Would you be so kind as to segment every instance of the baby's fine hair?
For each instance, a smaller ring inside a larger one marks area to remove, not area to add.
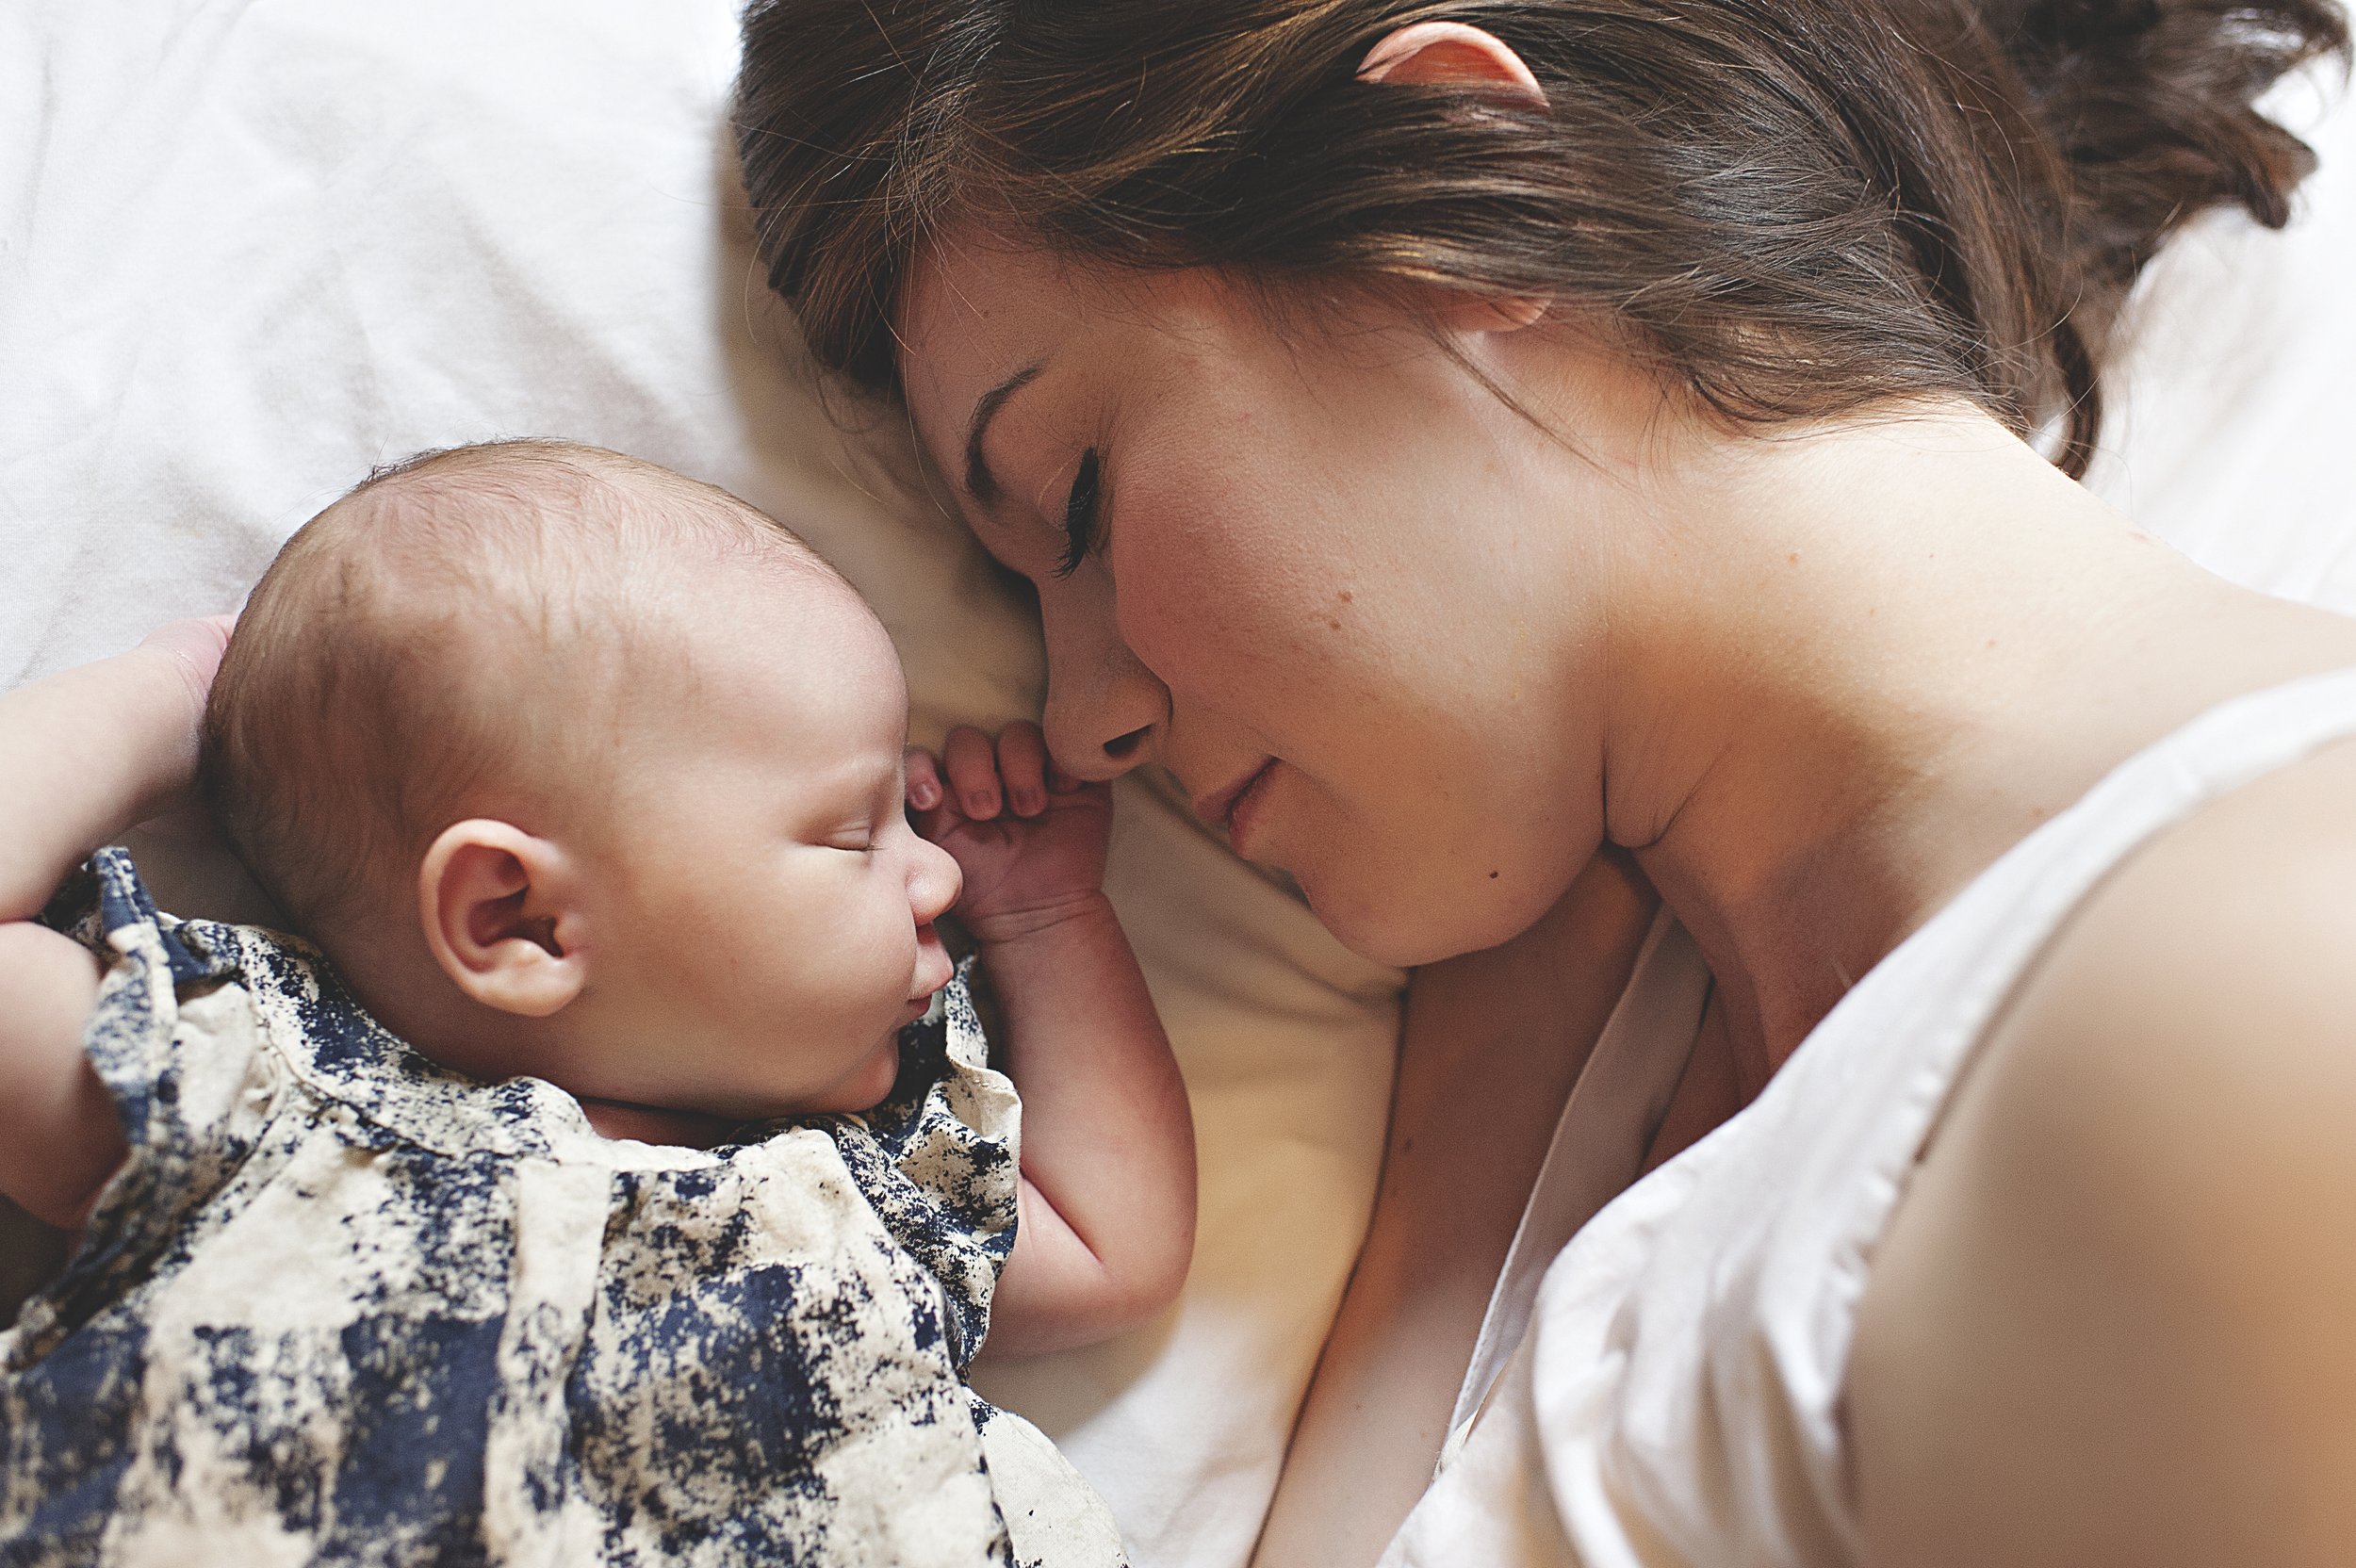
[[[515,440],[433,450],[379,469],[308,522],[282,548],[242,612],[207,702],[200,772],[205,796],[250,871],[305,935],[377,911],[408,919],[406,882],[434,836],[475,803],[518,792],[598,790],[636,705],[676,696],[676,629],[712,612],[695,591],[715,570],[773,570],[841,583],[831,568],[791,531],[726,491],[614,451],[548,440]]]

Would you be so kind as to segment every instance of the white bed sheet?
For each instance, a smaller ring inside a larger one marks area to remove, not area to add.
[[[0,11],[0,684],[25,679],[125,646],[159,619],[233,606],[286,533],[373,464],[428,446],[519,433],[567,435],[632,451],[735,489],[809,534],[877,602],[909,665],[920,739],[959,717],[992,723],[1034,709],[1040,680],[1035,636],[964,535],[916,493],[907,444],[887,425],[846,438],[825,418],[744,244],[721,125],[735,45],[730,0],[19,0]],[[1043,1423],[1113,1501],[1142,1568],[1227,1568],[1249,1553],[1292,1415],[1362,1230],[1377,1170],[1400,976],[1344,954],[1291,899],[1235,863],[1168,800],[1143,785],[1124,789],[1112,881],[1178,1045],[1197,1107],[1203,1176],[1202,1248],[1183,1302],[1164,1323],[1097,1350],[1000,1371],[988,1390]],[[2164,260],[2096,486],[2216,568],[2252,584],[2356,610],[2348,448],[2356,312],[2342,276],[2356,236],[2356,188],[2342,155],[2287,240],[2213,221]],[[2344,115],[2325,128],[2329,149],[2350,143]]]
[[[889,425],[846,440],[825,418],[747,251],[722,125],[735,47],[731,0],[17,0],[0,8],[0,683],[9,684],[126,646],[162,618],[234,607],[286,533],[375,464],[429,446],[523,433],[573,436],[633,452],[732,488],[806,533],[878,604],[909,665],[920,740],[964,717],[990,724],[1036,710],[1040,667],[1034,631],[962,531],[914,493],[908,450]],[[1055,1434],[1117,1509],[1141,1568],[1232,1568],[1250,1551],[1298,1401],[1364,1226],[1381,1148],[1400,975],[1343,953],[1295,901],[1242,867],[1148,787],[1123,789],[1110,881],[1176,1042],[1196,1106],[1203,1179],[1201,1248],[1182,1302],[1162,1323],[1093,1351],[996,1370],[983,1385]]]

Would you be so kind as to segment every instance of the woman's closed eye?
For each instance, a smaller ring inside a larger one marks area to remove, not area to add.
[[[1066,543],[1053,570],[1058,580],[1072,576],[1100,543],[1100,463],[1098,449],[1090,447],[1083,453],[1066,501],[1064,523]]]

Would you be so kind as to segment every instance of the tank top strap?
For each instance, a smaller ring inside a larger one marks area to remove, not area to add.
[[[1675,1551],[1629,1553],[1634,1560],[1813,1564],[1857,1560],[1858,1538],[1847,1494],[1840,1403],[1860,1300],[1875,1250],[1949,1095],[2019,982],[2064,922],[2128,855],[2201,807],[2356,733],[2356,669],[2311,677],[2222,703],[2120,764],[2076,803],[2017,843],[1864,977],[1817,1026],[1751,1106],[1623,1195],[1565,1250],[1542,1290],[1531,1373],[1538,1422],[1548,1434],[1547,1466],[1574,1533],[1634,1534]],[[1609,1278],[1582,1269],[1582,1252]]]

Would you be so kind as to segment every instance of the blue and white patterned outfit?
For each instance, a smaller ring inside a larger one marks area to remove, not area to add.
[[[436,1068],[369,1019],[309,946],[260,929],[158,917],[125,854],[97,855],[51,916],[110,960],[86,1041],[130,1143],[67,1272],[0,1339],[0,1563],[476,1563],[1105,1564],[1121,1560],[1103,1505],[1034,1428],[982,1402],[962,1381],[1015,1232],[1018,1105],[1010,1085],[989,1068],[962,973],[927,1019],[904,1033],[899,1084],[874,1112],[767,1124],[744,1144],[708,1152],[600,1138],[567,1094],[534,1078],[485,1085]]]

